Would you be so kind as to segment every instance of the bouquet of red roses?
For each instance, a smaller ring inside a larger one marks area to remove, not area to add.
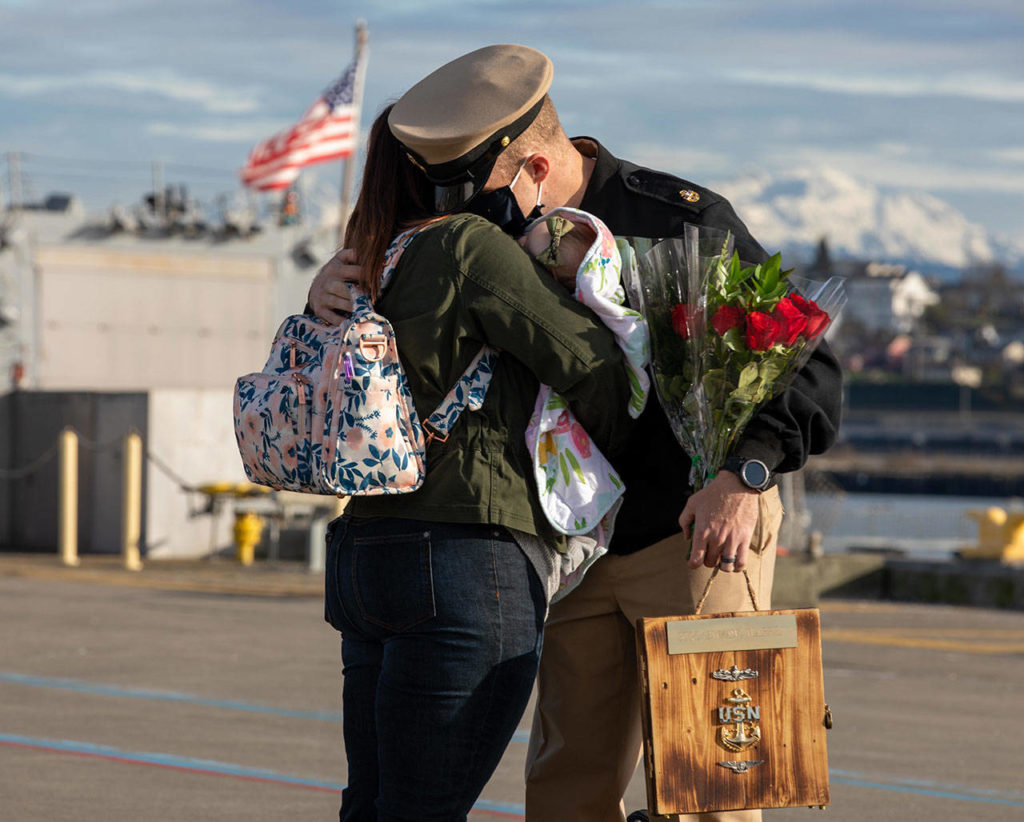
[[[653,369],[657,393],[677,439],[693,460],[690,481],[696,491],[714,477],[750,419],[765,402],[782,392],[796,371],[804,365],[846,299],[841,279],[833,278],[824,283],[802,283],[799,290],[782,269],[778,253],[759,265],[745,265],[732,250],[732,237],[726,232],[687,224],[683,238],[659,242],[639,258],[641,300],[651,336]]]

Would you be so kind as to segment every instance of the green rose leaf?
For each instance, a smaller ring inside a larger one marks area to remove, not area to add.
[[[740,373],[738,383],[738,387],[742,389],[749,386],[758,379],[760,371],[758,364],[754,362],[746,364]]]
[[[760,379],[768,385],[774,382],[782,375],[784,368],[784,362],[776,358],[772,358],[764,361],[760,364],[759,371]]]
[[[733,352],[743,352],[748,350],[739,327],[730,328],[721,338],[726,348]]]

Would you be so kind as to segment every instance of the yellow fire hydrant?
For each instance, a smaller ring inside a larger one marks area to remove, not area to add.
[[[257,513],[240,511],[236,513],[233,531],[237,552],[237,558],[242,565],[249,566],[253,564],[255,549],[260,540],[263,526],[263,518]]]
[[[1008,563],[1024,563],[1024,512],[1018,511],[1007,512],[1000,507],[991,507],[987,509],[967,511],[967,515],[978,523],[978,543],[973,547],[962,550],[959,555],[964,558],[981,559],[993,559]]]
[[[252,511],[240,511],[236,509],[233,535],[236,548],[236,556],[240,563],[247,566],[253,564],[255,549],[260,540],[263,526],[263,517]],[[237,500],[270,494],[271,489],[246,482],[218,482],[202,486],[198,489],[210,498],[210,507],[207,511],[214,514],[219,500],[229,498]]]

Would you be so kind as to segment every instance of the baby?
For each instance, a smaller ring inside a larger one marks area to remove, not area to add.
[[[607,551],[624,487],[614,468],[591,442],[564,399],[542,384],[525,439],[531,455],[541,506],[554,529],[568,537],[567,550],[560,558],[560,588],[551,601],[565,595],[577,584],[589,566]],[[562,206],[534,221],[519,243],[582,303],[590,307],[616,336],[631,377],[630,413],[635,418],[642,412],[650,385],[645,371],[648,355],[647,329],[639,313],[627,307],[621,280],[623,263],[622,250],[608,228],[595,215]]]
[[[585,256],[597,238],[597,233],[590,224],[572,221],[562,216],[554,215],[535,222],[533,227],[518,242],[532,256],[549,269],[557,281],[569,290],[575,293],[577,274]]]

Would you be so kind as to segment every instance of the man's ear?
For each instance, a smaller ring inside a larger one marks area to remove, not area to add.
[[[531,155],[524,169],[528,172],[535,183],[541,183],[547,178],[551,170],[551,165],[547,156],[540,153],[536,153]]]

